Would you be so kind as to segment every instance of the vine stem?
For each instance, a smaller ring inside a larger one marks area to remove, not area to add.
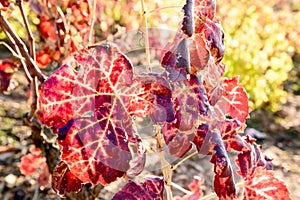
[[[159,154],[161,162],[162,171],[164,178],[166,189],[167,196],[167,200],[171,200],[173,199],[171,187],[172,183],[172,173],[171,166],[165,158],[164,149],[164,144],[161,133],[161,128],[158,124],[157,126],[155,126],[156,135],[157,143],[157,147],[159,150]]]
[[[188,190],[187,190],[179,185],[173,182],[170,184],[175,188],[188,195],[190,195],[194,192],[192,192]]]
[[[27,79],[28,83],[31,83],[32,82],[32,78],[29,71],[28,70],[26,63],[26,60],[22,56],[20,52],[20,50],[13,39],[12,38],[9,33],[5,33],[7,34],[7,37],[12,46],[16,49],[14,50],[9,46],[5,43],[2,43],[11,51],[12,55],[19,59],[22,65],[21,65],[24,71],[26,79]]]
[[[155,12],[160,12],[161,10],[170,9],[178,8],[182,9],[182,6],[179,6],[173,5],[171,6],[167,6],[159,8],[154,9],[147,12],[147,17],[151,14]]]
[[[92,5],[93,7],[92,12],[92,16],[90,22],[90,28],[88,41],[89,45],[92,43],[92,40],[95,21],[96,15],[95,16],[96,12],[96,5],[97,7],[96,2],[98,1],[94,0],[93,1],[93,5]]]
[[[22,17],[25,27],[28,37],[30,49],[30,54],[34,61],[36,60],[35,44],[35,40],[33,36],[33,34],[31,30],[29,24],[27,16],[26,18],[26,13],[24,7],[23,0],[17,0],[16,2],[18,6],[21,13]]]
[[[26,124],[30,124],[31,121],[37,109],[38,105],[38,88],[39,82],[42,84],[47,77],[41,72],[36,63],[34,59],[35,57],[35,52],[34,39],[31,31],[29,27],[28,21],[24,12],[23,3],[24,1],[20,0],[16,3],[18,4],[23,17],[23,18],[28,35],[30,43],[30,53],[25,44],[21,39],[16,33],[15,31],[4,17],[0,10],[0,26],[6,35],[9,41],[13,46],[14,50],[18,53],[19,57],[23,57],[24,59],[20,59],[23,68],[27,79],[29,83],[32,87],[32,102],[30,111],[28,115],[24,119]]]
[[[36,63],[30,55],[26,46],[24,43],[16,33],[5,18],[3,16],[0,11],[0,25],[5,34],[7,35],[9,39],[11,39],[10,43],[16,44],[18,47],[22,56],[26,61],[28,66],[28,70],[30,73],[31,77],[37,76],[37,77],[42,84],[47,77],[41,72]]]
[[[15,53],[17,52],[6,43],[2,41],[0,41],[0,45],[2,45],[6,47],[11,53],[12,55],[22,61],[26,60],[21,56],[22,55]]]
[[[151,72],[150,61],[149,43],[149,35],[148,30],[147,13],[145,3],[145,1],[143,0],[141,0],[142,11],[143,21],[145,32],[145,45],[146,61],[146,68],[148,72]]]
[[[177,169],[182,163],[186,161],[190,158],[198,154],[198,151],[196,151],[192,153],[181,160],[175,165],[171,167],[172,172],[173,171]]]

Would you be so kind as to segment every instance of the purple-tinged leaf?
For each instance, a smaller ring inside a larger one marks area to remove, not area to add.
[[[184,16],[181,29],[188,37],[191,37],[193,34],[195,29],[194,18],[194,4],[193,0],[186,0],[186,3],[183,8]]]
[[[137,96],[131,99],[131,104],[129,110],[133,109],[137,110],[139,106],[144,106],[144,109],[138,109],[139,110],[144,110],[144,114],[141,114],[144,118],[146,114],[149,114],[153,122],[156,123],[170,122],[174,120],[174,112],[173,103],[171,99],[172,97],[172,90],[170,85],[163,75],[155,74],[143,74],[138,77],[138,81],[141,82],[139,86],[140,90]],[[135,105],[138,103],[140,105]]]
[[[61,158],[68,166],[70,172],[84,183],[101,184],[105,185],[114,181],[119,177],[123,177],[130,168],[129,164],[132,158],[129,148],[129,144],[140,146],[141,142],[136,134],[132,117],[136,113],[140,113],[141,106],[131,107],[131,100],[136,98],[140,89],[139,84],[134,81],[131,63],[127,58],[114,47],[106,45],[99,45],[90,47],[77,52],[76,59],[79,66],[78,72],[68,65],[62,67],[49,77],[42,87],[40,102],[43,115],[42,122],[58,131],[58,137],[59,143],[62,147],[62,153]]]
[[[191,75],[189,80],[184,81],[180,82],[176,82],[172,84],[173,88],[173,94],[174,104],[176,112],[175,117],[175,121],[170,123],[166,123],[163,128],[163,134],[168,147],[171,154],[178,157],[182,157],[189,151],[192,146],[191,142],[193,142],[197,128],[199,125],[206,117],[208,113],[209,107],[205,89],[198,77]]]
[[[246,147],[240,154],[239,152],[236,162],[239,168],[238,174],[243,177],[244,181],[244,187],[243,198],[244,200],[251,199],[261,199],[265,200],[270,199],[290,199],[288,190],[284,182],[276,178],[272,169],[272,160],[262,155],[261,147],[255,143],[255,139],[251,138],[248,134],[243,139]]]
[[[198,126],[195,136],[193,140],[193,142],[195,145],[199,153],[206,155],[212,154],[215,143],[214,145],[211,141],[212,136],[213,138],[213,132],[209,129],[209,125],[208,123],[204,123]]]
[[[185,82],[177,83],[173,84],[174,90],[173,95],[174,93],[174,101],[176,113],[175,115],[176,121],[175,123],[177,128],[181,131],[185,131],[193,129],[199,127],[199,121],[204,119],[207,115],[209,110],[209,105],[205,89],[202,83],[197,76],[191,75],[189,80],[183,81]]]
[[[240,152],[246,148],[243,139],[237,134],[241,132],[242,132],[245,127],[246,126],[239,121],[235,119],[225,119],[225,121],[218,122],[216,125],[216,126],[221,132],[222,140],[223,140],[226,147],[226,149],[228,152],[232,151],[232,149]]]
[[[167,52],[162,56],[161,62],[162,66],[166,69],[167,72],[169,72],[169,79],[172,81],[178,81],[187,80],[187,76],[190,72],[190,59],[189,46],[189,42],[186,38],[182,38],[182,36],[181,35],[177,33],[177,38],[172,44],[169,51],[165,51]]]
[[[194,134],[192,133],[180,132],[180,131],[174,124],[170,123],[166,123],[164,126],[162,131],[164,136],[164,139],[168,147],[169,153],[172,155],[180,158],[184,156],[192,147],[192,142],[194,138]]]
[[[112,200],[159,200],[163,200],[164,183],[163,179],[157,178],[147,178],[143,184],[138,184],[133,181],[129,180],[129,181],[126,185],[122,187],[122,189],[113,196]]]
[[[190,50],[190,56],[191,70],[191,74],[198,74],[196,73],[204,69],[208,64],[209,58],[210,58],[210,54],[208,48],[206,44],[205,38],[203,38],[202,34],[194,34],[194,38],[190,44],[189,48]]]
[[[214,164],[214,170],[215,174],[214,181],[214,189],[216,193],[220,199],[228,199],[226,198],[232,199],[236,197],[236,190],[234,180],[233,173],[229,158],[228,157],[226,149],[220,134],[215,128],[213,131],[213,136],[211,140],[215,145],[214,149],[215,151],[214,155],[212,157],[210,162]]]
[[[210,53],[211,57],[212,55],[215,63],[219,63],[222,59],[225,53],[224,38],[224,32],[220,23],[216,21],[206,20],[197,20],[195,31],[195,42],[200,44],[201,46],[205,45],[204,47],[208,49]]]
[[[252,176],[255,172],[258,167],[262,167],[268,170],[272,170],[272,164],[271,159],[267,158],[268,157],[263,157],[261,150],[261,146],[259,146],[255,143],[255,139],[251,138],[248,134],[246,137],[243,137],[245,146],[244,150],[240,153],[238,155],[236,162],[240,170],[237,173],[245,179],[246,179]]]
[[[137,142],[135,143],[139,144],[135,146],[137,147],[136,153],[137,151],[137,156],[131,160],[130,164],[130,168],[127,172],[127,176],[132,177],[134,177],[140,174],[143,170],[145,166],[146,160],[146,150],[143,144],[142,143],[140,138],[137,138]]]
[[[91,183],[95,185],[99,183],[105,185],[114,181],[119,177],[124,176],[129,168],[129,163],[132,157],[128,145],[129,142],[127,138],[127,134],[125,133],[126,127],[122,128],[119,124],[115,124],[106,119],[99,120],[93,116],[75,120],[69,127],[59,129],[59,143],[62,147],[62,153],[61,158],[68,166],[72,174],[79,178],[84,183]],[[65,139],[60,140],[63,134]]]

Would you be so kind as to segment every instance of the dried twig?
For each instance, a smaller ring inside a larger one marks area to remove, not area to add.
[[[38,79],[42,84],[46,78],[46,76],[42,73],[33,59],[28,52],[28,50],[26,46],[22,40],[20,38],[9,24],[8,22],[3,16],[0,11],[0,25],[2,29],[4,32],[8,37],[8,39],[12,39],[14,41],[10,41],[11,43],[15,43],[18,47],[22,56],[26,61],[28,68],[29,74],[30,72],[31,77],[37,76]],[[11,36],[9,38],[8,34],[9,35]]]
[[[92,38],[94,31],[94,26],[96,15],[96,2],[98,1],[94,0],[93,0],[92,11],[92,16],[90,22],[90,29],[88,42],[90,46],[91,44],[93,41],[92,42]]]
[[[35,46],[35,42],[31,29],[30,29],[28,20],[26,16],[26,13],[24,9],[23,0],[16,0],[16,3],[20,10],[25,27],[28,37],[30,49],[30,54],[34,61],[36,60]]]
[[[30,49],[31,53],[29,54],[26,46],[10,25],[7,20],[3,16],[0,11],[0,25],[2,29],[6,35],[9,41],[13,46],[14,50],[18,53],[18,57],[22,57],[25,59],[20,59],[23,68],[27,79],[29,83],[32,87],[32,102],[30,111],[24,120],[29,125],[31,120],[34,116],[38,106],[38,90],[39,82],[43,83],[46,77],[40,70],[37,65],[33,57],[35,57],[35,52],[34,41],[32,33],[29,28],[28,21],[26,16],[24,12],[22,0],[18,0],[17,4],[18,4],[21,11],[22,15],[28,35],[31,44]]]
[[[146,68],[148,72],[151,72],[152,71],[150,65],[151,61],[150,60],[149,43],[148,26],[147,15],[146,6],[144,0],[141,0],[142,10],[143,21],[144,25],[145,35],[145,44],[146,60]]]

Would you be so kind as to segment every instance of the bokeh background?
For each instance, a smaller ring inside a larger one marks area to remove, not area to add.
[[[225,34],[226,53],[223,61],[226,66],[226,76],[231,77],[239,75],[240,81],[248,92],[251,111],[247,126],[246,133],[252,135],[263,146],[265,154],[272,158],[277,176],[284,180],[290,190],[293,199],[300,199],[300,170],[298,166],[300,162],[300,30],[300,0],[262,0],[258,1],[250,0],[224,0],[217,2],[217,15],[222,24]],[[141,5],[139,0],[95,1],[82,0],[78,1],[67,0],[61,1],[52,0],[49,7],[46,1],[30,0],[23,2],[36,43],[37,61],[41,69],[48,74],[60,66],[63,62],[67,62],[72,50],[84,47],[91,43],[114,42],[129,56],[135,65],[145,65],[145,54],[137,49],[143,49],[144,26],[141,14]],[[23,125],[22,117],[29,109],[30,105],[27,100],[28,94],[28,87],[22,72],[17,65],[10,70],[14,80],[18,87],[14,90],[0,95],[0,199],[58,199],[49,186],[41,188],[37,186],[35,178],[39,175],[27,176],[22,175],[19,169],[21,157],[27,153],[32,145],[30,128]],[[151,61],[158,62],[162,47],[173,39],[183,14],[179,12],[184,4],[184,0],[175,0],[169,1],[153,0],[146,2],[148,17],[148,28],[155,31],[150,32]],[[208,161],[203,158],[200,164],[197,158],[193,158],[184,166],[177,169],[178,175],[174,180],[179,185],[186,186],[195,175],[205,178],[205,192],[211,191],[212,184],[205,175],[210,174],[211,166],[207,166]],[[12,3],[8,10],[1,9],[1,14],[5,16],[15,29],[17,34],[28,44],[28,38],[18,8],[14,5],[14,1],[0,1]],[[11,53],[4,45],[0,45],[0,57],[1,63],[5,60],[15,61]],[[0,41],[8,43],[6,36],[0,28]],[[112,194],[114,187],[102,191],[102,196]],[[91,27],[95,31],[91,38],[88,37]],[[95,16],[94,26],[91,26],[91,16]]]

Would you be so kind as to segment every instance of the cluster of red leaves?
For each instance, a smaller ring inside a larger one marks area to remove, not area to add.
[[[137,119],[149,116],[153,124],[162,126],[161,130],[170,153],[178,157],[183,157],[194,145],[200,154],[211,155],[211,161],[214,165],[214,189],[220,199],[232,199],[236,197],[236,190],[232,168],[227,153],[233,150],[239,152],[237,164],[240,169],[240,174],[246,180],[245,199],[261,195],[252,191],[253,187],[259,186],[261,191],[266,190],[264,182],[259,183],[253,180],[265,180],[263,170],[268,178],[272,177],[274,185],[272,190],[279,190],[288,197],[286,187],[274,177],[272,173],[265,171],[270,169],[270,160],[262,158],[261,151],[250,137],[243,138],[237,134],[243,131],[248,113],[248,98],[244,89],[238,82],[238,78],[222,78],[225,66],[221,62],[224,55],[224,35],[221,25],[215,18],[216,4],[214,0],[199,0],[195,2],[188,0],[183,8],[184,18],[173,42],[167,46],[167,51],[162,55],[161,62],[166,71],[160,74],[146,73],[137,75],[133,73],[133,67],[128,58],[112,45],[103,45],[93,46],[77,51],[75,57],[77,69],[69,65],[64,65],[52,74],[42,85],[40,96],[40,121],[51,128],[58,137],[58,142],[61,147],[61,161],[53,172],[52,185],[57,194],[63,195],[69,192],[78,192],[85,183],[106,185],[113,182],[118,178],[130,174],[138,175],[143,170],[145,162],[145,150],[135,124]],[[130,180],[113,198],[138,199],[142,197],[146,199],[163,199],[163,179],[156,178],[147,180],[141,185]],[[200,197],[202,190],[193,185],[193,195]],[[137,158],[134,158],[129,146],[135,146]],[[264,195],[274,196],[270,188]]]
[[[117,193],[113,196],[112,200],[122,200],[126,199],[131,200],[146,200],[150,199],[155,200],[163,200],[163,197],[164,183],[163,179],[157,178],[147,178],[143,184],[138,184],[133,181],[129,180],[129,182]]]
[[[14,2],[13,4],[12,0],[0,0],[0,11],[5,11],[3,12],[11,13],[14,9]]]
[[[55,61],[59,61],[60,57],[60,52],[58,50],[54,51],[52,49],[46,48],[41,50],[36,53],[36,61],[38,65],[38,67],[42,69],[47,67],[51,62]]]
[[[134,169],[143,169],[144,158],[136,165],[142,165],[142,167],[131,167],[130,163],[132,156],[129,148],[129,144],[137,145],[138,153],[142,158],[144,152],[141,145],[141,141],[135,129],[133,118],[138,116],[141,117],[148,115],[156,122],[169,121],[173,120],[173,111],[172,107],[170,86],[163,77],[159,77],[154,74],[147,74],[137,78],[133,74],[132,67],[130,61],[114,47],[106,45],[100,45],[81,50],[77,54],[75,58],[80,69],[77,71],[72,67],[68,65],[64,65],[49,77],[42,86],[40,97],[41,113],[41,121],[45,124],[53,128],[54,132],[58,134],[58,141],[62,148],[62,153],[61,158],[66,164],[70,173],[77,177],[83,183],[101,184],[106,185],[125,175],[127,171],[138,174]],[[57,183],[52,183],[56,191],[62,194],[69,192],[68,188],[57,187]],[[59,173],[59,168],[54,173]],[[64,169],[60,173],[65,173]],[[59,191],[60,188],[65,191]],[[162,112],[164,108],[166,112]]]
[[[49,184],[50,182],[50,174],[47,166],[46,159],[42,154],[41,150],[37,148],[33,147],[31,148],[30,149],[30,153],[26,155],[24,155],[21,159],[20,169],[21,173],[27,176],[34,175],[32,174],[37,173],[38,175],[37,181],[40,186],[45,186]]]
[[[176,37],[173,43],[169,45],[169,50],[162,59],[162,64],[169,73],[169,78],[173,81],[173,85],[180,85],[180,89],[190,87],[190,90],[183,90],[182,94],[177,90],[175,94],[174,99],[180,98],[179,104],[175,104],[176,116],[176,122],[168,123],[166,128],[163,132],[171,154],[180,157],[184,156],[194,142],[200,154],[212,154],[211,162],[214,166],[215,177],[214,184],[215,191],[220,199],[231,199],[236,197],[236,192],[232,168],[227,153],[233,150],[240,152],[237,163],[242,172],[245,169],[252,171],[252,174],[256,174],[256,171],[265,170],[268,179],[271,175],[275,183],[272,188],[255,188],[260,191],[268,190],[264,197],[275,198],[276,190],[280,190],[285,196],[288,196],[288,192],[284,183],[277,180],[271,172],[267,172],[266,170],[270,170],[271,161],[263,159],[260,152],[254,142],[249,137],[245,138],[240,137],[238,133],[243,131],[248,113],[248,97],[243,87],[238,84],[238,77],[230,78],[222,78],[225,66],[220,62],[224,55],[225,50],[224,45],[224,34],[221,25],[215,18],[216,4],[214,0],[196,1],[193,9],[193,1],[188,1],[183,9],[185,16],[180,30],[178,30]],[[249,188],[258,187],[266,187],[265,183],[252,185],[255,175],[247,175],[245,186],[244,198],[261,197],[259,193],[248,192]],[[189,126],[182,126],[177,124],[186,124],[185,121],[191,122]],[[201,83],[204,85],[206,92],[201,89]],[[193,81],[193,79],[199,79],[199,81]],[[227,119],[228,115],[232,120]],[[194,22],[194,26],[190,25]],[[242,161],[242,159],[250,162]],[[195,83],[200,86],[195,86]]]
[[[36,55],[37,63],[40,68],[45,68],[54,61],[62,63],[61,58],[65,58],[75,51],[84,44],[88,43],[88,38],[90,30],[89,22],[90,20],[90,9],[88,1],[65,1],[61,2],[57,1],[41,1],[37,2],[31,2],[31,8],[37,12],[39,19],[39,23],[37,27],[40,33],[43,44],[39,49]],[[66,14],[67,10],[72,13],[72,15]]]

